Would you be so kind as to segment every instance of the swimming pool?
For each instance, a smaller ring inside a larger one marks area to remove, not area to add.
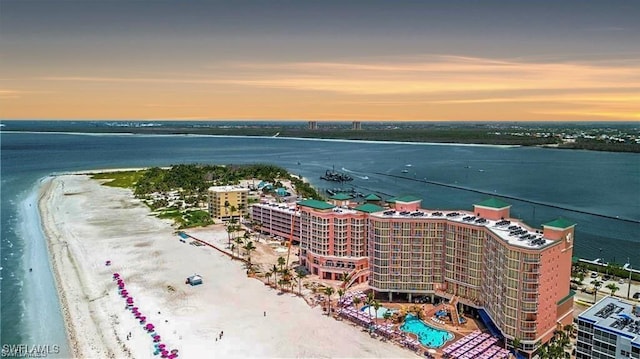
[[[391,310],[385,307],[379,307],[377,311],[376,311],[374,307],[371,307],[367,305],[361,308],[360,311],[365,312],[365,313],[371,315],[369,316],[374,316],[377,318],[384,318],[385,312],[389,312],[393,313],[393,310]]]
[[[400,329],[405,332],[416,334],[421,344],[430,348],[440,348],[448,341],[453,339],[454,335],[450,332],[435,328],[428,325],[412,314],[408,314],[406,317],[404,322]]]

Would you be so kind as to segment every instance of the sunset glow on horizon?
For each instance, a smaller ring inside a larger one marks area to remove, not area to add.
[[[455,2],[462,6],[425,3],[356,2],[349,3],[275,2],[268,8],[257,2],[192,2],[152,1],[143,6],[137,2],[5,2],[1,16],[0,116],[5,119],[174,119],[179,120],[232,119],[511,121],[640,121],[640,51],[632,45],[640,36],[640,26],[635,20],[640,6],[631,2],[598,3],[586,1],[547,5]]]

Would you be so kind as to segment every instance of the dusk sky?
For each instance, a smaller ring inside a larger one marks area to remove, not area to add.
[[[640,1],[425,1],[323,1],[77,0],[1,0],[0,5],[0,119],[211,119],[450,120],[566,121],[640,120]]]

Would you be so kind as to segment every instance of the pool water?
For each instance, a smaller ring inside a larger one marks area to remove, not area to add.
[[[374,307],[366,305],[367,306],[364,306],[359,310],[373,317],[380,318],[384,318],[385,313],[388,312],[393,312],[393,311],[387,308],[383,307],[379,307],[377,311],[376,311]]]
[[[454,335],[450,332],[435,328],[428,325],[412,314],[408,314],[406,317],[404,322],[400,329],[405,332],[416,334],[421,344],[430,348],[440,348],[448,341],[453,339]]]

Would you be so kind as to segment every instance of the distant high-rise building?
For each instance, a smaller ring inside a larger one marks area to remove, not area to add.
[[[317,121],[309,121],[308,124],[308,129],[311,130],[317,130],[318,128]]]
[[[579,315],[578,320],[578,329],[576,355],[576,359],[588,359],[595,358],[616,359],[631,358],[640,359],[640,306],[625,300],[608,296],[598,302],[590,308]]]
[[[359,121],[353,121],[352,124],[352,129],[355,130],[361,130],[362,128],[361,122]]]

